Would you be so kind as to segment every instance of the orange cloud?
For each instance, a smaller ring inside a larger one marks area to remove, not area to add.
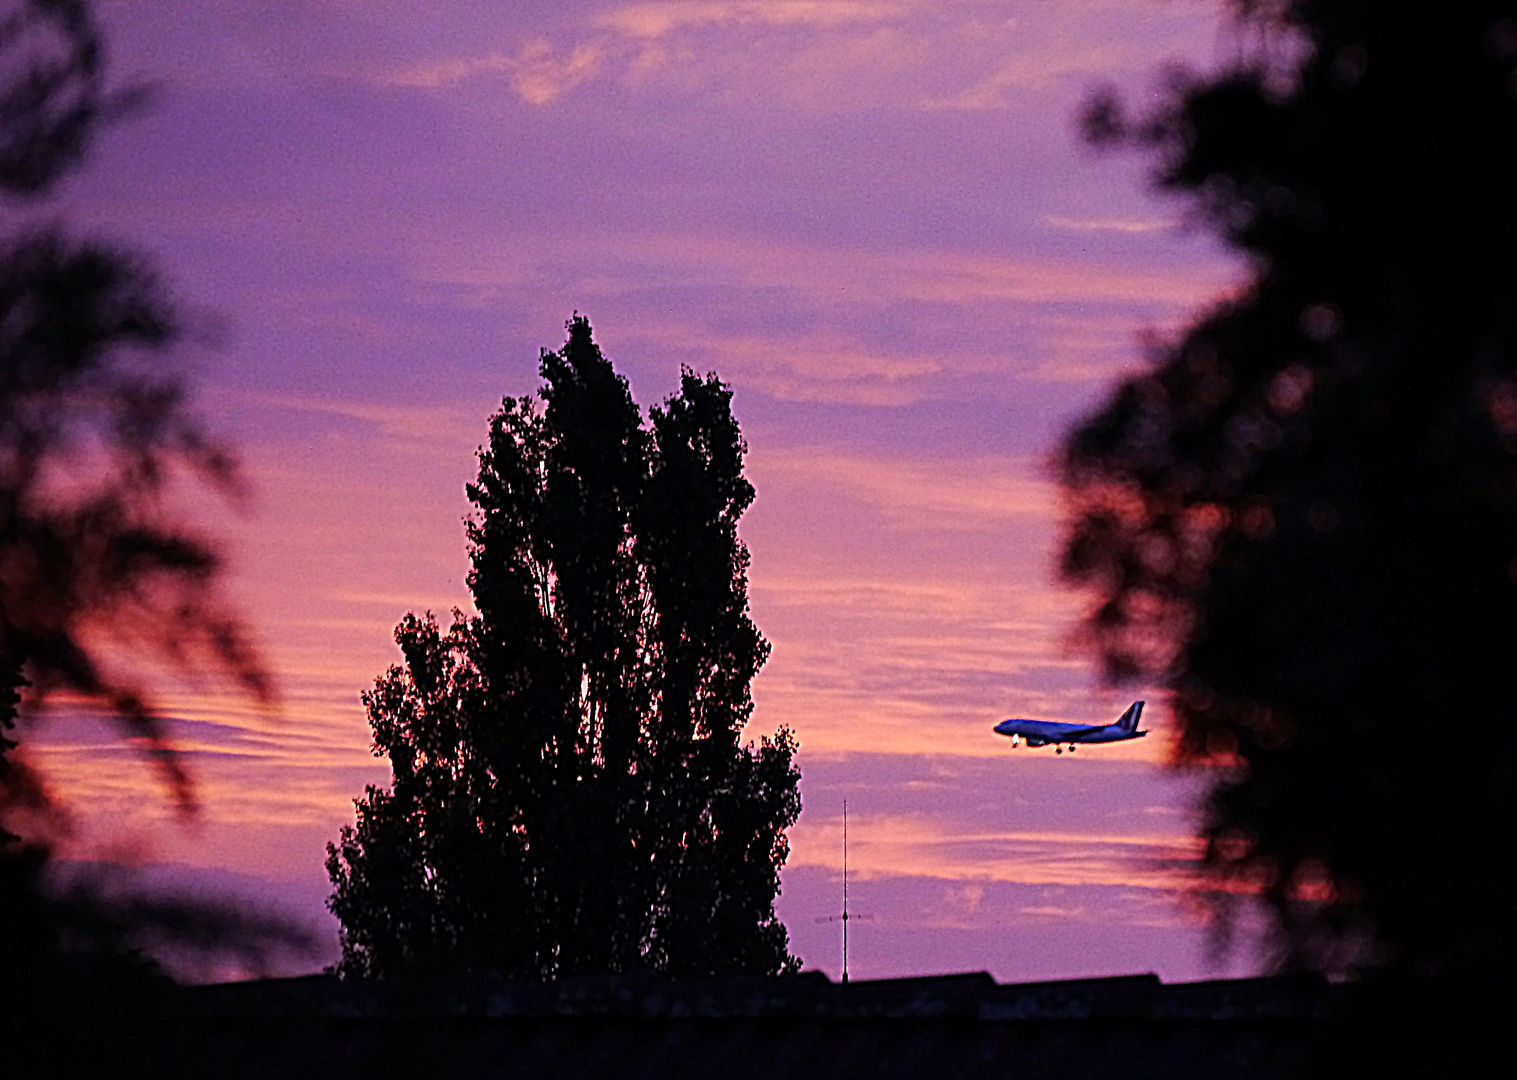
[[[993,0],[632,0],[585,19],[550,21],[525,40],[480,52],[426,59],[400,68],[356,73],[372,82],[434,91],[451,89],[474,78],[505,78],[522,102],[536,107],[554,102],[595,74],[605,73],[627,91],[652,86],[746,102],[761,101],[785,108],[824,112],[870,108],[931,111],[999,111],[1068,82],[1147,68],[1156,47],[1196,52],[1211,41],[1197,29],[1215,29],[1218,12],[1195,2],[1158,9],[1124,0],[1066,2],[1029,18]]]
[[[772,486],[824,486],[838,496],[854,498],[878,510],[892,527],[938,530],[1001,528],[1012,518],[1038,518],[1050,521],[1057,510],[1057,489],[1034,461],[990,456],[928,460],[899,458],[809,447],[760,448],[750,456],[751,470],[756,480]]]
[[[879,814],[850,816],[849,845],[850,876],[856,874],[861,881],[896,876],[920,876],[959,882],[1004,882],[1052,885],[1121,885],[1178,890],[1186,884],[1185,876],[1172,867],[1195,850],[1195,842],[1188,836],[1128,834],[1110,835],[1056,831],[974,831],[972,825],[914,816]],[[793,829],[791,866],[836,868],[841,847],[841,823],[829,820],[823,822],[803,821]]]

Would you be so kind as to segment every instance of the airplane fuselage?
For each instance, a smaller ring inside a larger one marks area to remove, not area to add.
[[[1018,718],[1004,720],[995,726],[994,732],[1010,737],[1014,746],[1024,740],[1030,748],[1053,744],[1062,751],[1062,745],[1097,744],[1125,741],[1143,737],[1148,732],[1136,729],[1144,703],[1140,701],[1133,704],[1116,723],[1105,725],[1086,725]]]

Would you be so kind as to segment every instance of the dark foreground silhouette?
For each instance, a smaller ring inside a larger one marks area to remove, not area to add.
[[[576,978],[545,984],[481,977],[440,982],[344,982],[328,977],[211,987],[189,992],[176,1044],[179,1064],[231,1076],[290,1075],[354,1076],[387,1075],[650,1078],[889,1077],[1190,1077],[1247,1080],[1294,1076],[1327,1030],[1338,993],[1319,978],[1245,980],[1166,986],[1152,975],[1001,986],[984,973],[838,984],[811,973],[777,978],[673,980],[652,975]]]
[[[1199,222],[1248,258],[1249,282],[1171,341],[1155,342],[1150,370],[1123,382],[1066,440],[1062,472],[1074,509],[1064,569],[1096,594],[1088,629],[1111,674],[1166,683],[1181,730],[1176,762],[1213,778],[1202,816],[1204,896],[1223,920],[1243,895],[1264,898],[1282,963],[1324,969],[1369,968],[1443,998],[1517,959],[1511,897],[1488,880],[1505,860],[1503,827],[1517,809],[1517,698],[1511,676],[1517,637],[1517,296],[1517,4],[1390,4],[1361,0],[1240,3],[1239,62],[1212,78],[1177,79],[1159,113],[1131,122],[1107,96],[1087,116],[1094,138],[1139,142],[1158,157],[1160,187],[1185,199]]]
[[[1200,820],[1205,849],[1198,890],[1225,933],[1244,898],[1263,899],[1281,965],[1366,973],[1358,1008],[1367,1038],[1342,1044],[1339,1066],[1441,1072],[1458,1047],[1494,1048],[1490,985],[1517,960],[1517,922],[1502,878],[1506,825],[1517,811],[1517,699],[1511,673],[1517,641],[1517,21],[1517,4],[1502,0],[1437,5],[1356,0],[1239,0],[1235,63],[1207,78],[1176,77],[1159,111],[1132,122],[1111,95],[1097,99],[1086,119],[1093,138],[1142,144],[1158,159],[1160,187],[1186,200],[1196,220],[1248,259],[1248,283],[1172,340],[1154,342],[1149,370],[1125,381],[1067,437],[1061,466],[1074,512],[1064,558],[1066,574],[1095,593],[1087,630],[1111,674],[1166,684],[1181,731],[1175,762],[1212,779]]]
[[[274,921],[186,900],[125,894],[95,873],[60,882],[49,866],[56,843],[68,833],[68,815],[49,799],[45,779],[29,767],[13,735],[23,701],[36,709],[51,692],[66,691],[100,705],[155,763],[182,815],[194,812],[194,788],[143,686],[126,665],[105,662],[107,642],[137,661],[148,657],[232,682],[260,701],[270,700],[270,683],[242,625],[217,592],[219,563],[214,547],[166,508],[174,477],[194,476],[220,495],[235,496],[239,475],[225,449],[201,429],[189,412],[173,349],[181,328],[163,288],[141,258],[107,243],[75,236],[58,223],[16,232],[7,218],[0,240],[0,1020],[8,1034],[62,1021],[83,1029],[151,1001],[170,986],[142,951],[169,942],[182,951],[255,957],[269,937],[292,944],[306,935]],[[0,212],[39,205],[82,160],[98,131],[141,98],[107,88],[103,42],[90,5],[76,0],[7,0],[0,4]]]

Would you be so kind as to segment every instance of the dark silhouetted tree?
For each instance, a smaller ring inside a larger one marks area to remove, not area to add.
[[[1230,897],[1257,892],[1267,902],[1283,961],[1323,968],[1365,961],[1419,977],[1459,977],[1508,967],[1514,938],[1510,893],[1489,881],[1517,795],[1517,694],[1511,681],[1517,634],[1517,81],[1517,11],[1509,1],[1430,5],[1341,0],[1241,4],[1239,62],[1209,78],[1177,77],[1159,113],[1129,122],[1112,96],[1101,96],[1086,115],[1092,137],[1148,145],[1160,160],[1159,186],[1188,200],[1198,219],[1247,258],[1248,282],[1173,340],[1155,343],[1150,369],[1129,379],[1067,438],[1061,469],[1074,512],[1063,567],[1099,597],[1087,627],[1114,677],[1157,677],[1169,686],[1180,731],[1175,761],[1213,778],[1203,807],[1204,877],[1226,925]]]
[[[6,1010],[50,1007],[49,986],[76,1000],[84,987],[98,988],[106,967],[126,979],[143,971],[123,950],[146,937],[215,938],[241,952],[246,939],[233,931],[231,913],[124,896],[111,903],[91,888],[48,889],[49,827],[62,819],[12,737],[26,687],[34,704],[63,689],[102,704],[155,759],[182,811],[194,809],[194,790],[141,683],[102,658],[153,655],[186,669],[220,672],[261,700],[269,699],[269,682],[241,624],[218,597],[216,553],[169,512],[164,499],[176,478],[189,473],[224,495],[236,495],[240,479],[228,455],[189,415],[173,356],[178,324],[156,278],[138,257],[106,244],[72,238],[59,226],[0,236],[0,978]],[[16,0],[0,6],[0,209],[43,199],[81,159],[99,129],[141,95],[106,90],[101,37],[89,5],[78,0]]]
[[[587,320],[574,318],[563,351],[542,353],[540,399],[508,399],[494,419],[471,496],[471,587],[478,613],[443,633],[432,618],[406,617],[395,633],[405,659],[365,695],[377,753],[390,758],[395,782],[357,802],[357,826],[328,848],[334,911],[344,924],[344,972],[374,977],[421,971],[487,970],[532,978],[645,969],[677,973],[778,973],[796,968],[773,908],[790,827],[800,812],[794,741],[787,729],[753,747],[739,741],[752,709],[749,685],[769,650],[747,613],[747,553],[736,526],[755,493],[742,472],[745,448],[723,383],[684,371],[680,391],[643,421],[626,385],[594,343]]]

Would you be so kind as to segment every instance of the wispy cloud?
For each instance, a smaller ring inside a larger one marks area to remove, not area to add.
[[[530,105],[541,106],[552,102],[594,76],[607,58],[606,47],[596,42],[581,42],[558,52],[545,36],[528,39],[511,52],[493,51],[474,56],[455,57],[410,65],[392,73],[384,80],[395,86],[424,89],[446,88],[475,77],[496,76],[505,78],[519,97]]]
[[[1052,519],[1057,510],[1056,488],[1033,460],[990,456],[926,460],[873,456],[813,447],[791,447],[761,450],[752,462],[755,476],[768,483],[821,485],[838,494],[859,500],[880,512],[890,527],[915,530],[963,530],[1002,528],[1010,518]]]
[[[818,401],[887,406],[907,404],[922,397],[925,385],[944,368],[941,356],[871,349],[864,343],[839,333],[801,332],[767,336],[699,326],[688,321],[634,316],[617,324],[617,337],[675,357],[689,356],[695,366],[720,371],[729,381],[758,388],[780,399],[794,401]]]
[[[551,237],[434,235],[417,244],[410,271],[419,287],[469,295],[482,308],[497,308],[542,295],[544,282],[604,323],[611,345],[721,373],[728,381],[783,399],[897,407],[960,391],[967,382],[1000,375],[1046,382],[1093,381],[1109,377],[1134,356],[1136,327],[1178,320],[1237,275],[1235,269],[1209,257],[1163,267],[1113,260],[1095,252],[973,251],[921,245],[892,247],[649,228],[641,230],[562,231]],[[906,310],[912,313],[904,333],[887,334],[881,328],[901,323]]]
[[[850,815],[850,870],[863,879],[892,876],[925,876],[957,882],[1006,882],[1076,886],[1130,884],[1145,887],[1180,888],[1186,880],[1178,869],[1195,850],[1196,842],[1186,835],[1103,835],[1086,832],[1030,831],[978,831],[964,823],[920,816],[889,814]],[[795,828],[795,866],[831,865],[841,844],[841,822],[813,820]]]
[[[1140,235],[1171,230],[1177,227],[1178,219],[1161,217],[1141,218],[1081,218],[1056,215],[1045,215],[1040,221],[1052,229],[1086,233],[1115,233],[1131,235]]]
[[[1013,6],[986,0],[634,0],[558,26],[543,27],[523,41],[480,52],[423,61],[376,76],[393,85],[427,89],[449,88],[474,78],[504,78],[526,104],[546,105],[598,74],[625,88],[652,87],[766,102],[783,107],[825,112],[884,107],[931,111],[1004,111],[1020,100],[1068,82],[1134,68],[1148,59],[1154,44],[1173,40],[1197,23],[1193,4],[1166,8],[1108,0],[1062,4],[1031,19]]]
[[[833,244],[827,246],[727,236],[668,234],[601,238],[601,244],[644,265],[657,262],[669,270],[699,274],[702,281],[762,287],[786,287],[841,304],[889,300],[939,303],[959,307],[982,302],[1035,303],[1149,303],[1194,305],[1218,288],[1218,265],[1171,267],[1165,273],[1081,254],[985,253],[930,247],[879,249]]]
[[[421,443],[433,446],[446,442],[450,449],[478,444],[481,433],[481,410],[476,403],[430,405],[364,401],[351,398],[269,393],[246,393],[223,389],[220,396],[237,399],[249,405],[312,415],[342,418],[371,426],[387,438],[404,443]]]
[[[648,0],[627,4],[600,16],[595,22],[631,37],[650,39],[662,38],[683,30],[720,26],[802,27],[813,30],[900,20],[927,6],[920,1],[902,0]]]

